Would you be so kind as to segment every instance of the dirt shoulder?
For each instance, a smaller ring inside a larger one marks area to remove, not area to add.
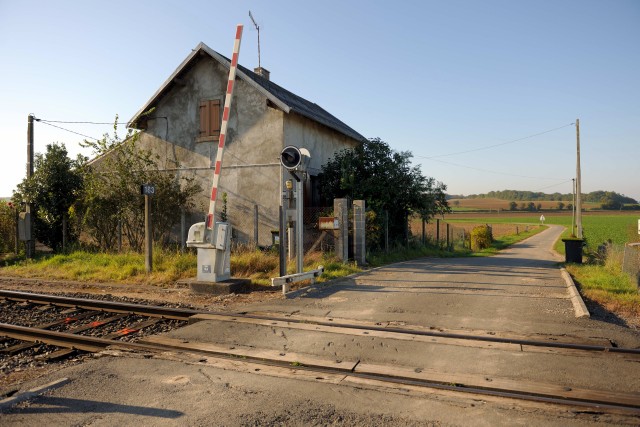
[[[185,306],[191,306],[196,309],[221,310],[232,310],[236,307],[251,303],[268,301],[283,298],[279,288],[267,289],[263,287],[252,289],[250,293],[221,295],[195,294],[187,286],[177,285],[166,286],[148,285],[137,285],[114,283],[103,283],[72,281],[64,281],[43,279],[0,276],[0,288],[7,290],[24,291],[38,293],[71,294],[93,295],[97,297],[110,296],[115,298],[136,299],[142,300],[157,304],[177,304]]]

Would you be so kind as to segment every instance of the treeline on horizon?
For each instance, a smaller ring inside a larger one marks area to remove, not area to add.
[[[451,198],[469,199],[478,198],[493,198],[511,201],[567,201],[571,202],[573,199],[573,194],[551,193],[551,194],[540,192],[513,190],[503,190],[501,191],[493,191],[483,194],[472,194],[465,196],[448,196]],[[595,191],[582,194],[582,202],[596,203],[601,205],[603,209],[619,209],[627,204],[637,205],[639,201],[613,191]]]

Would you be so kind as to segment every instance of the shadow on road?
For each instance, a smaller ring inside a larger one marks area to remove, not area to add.
[[[153,417],[175,419],[184,415],[184,413],[179,411],[150,407],[118,404],[116,403],[77,399],[45,396],[41,396],[36,399],[37,406],[29,406],[12,411],[22,414],[43,414],[66,413],[93,413],[100,414],[119,413]]]

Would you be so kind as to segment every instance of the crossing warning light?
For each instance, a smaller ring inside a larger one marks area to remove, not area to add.
[[[280,162],[286,169],[291,170],[302,171],[306,170],[310,160],[310,154],[308,150],[304,148],[300,148],[293,146],[286,146],[282,151],[280,155]]]

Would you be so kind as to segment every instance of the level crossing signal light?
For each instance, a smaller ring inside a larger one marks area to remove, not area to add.
[[[290,171],[306,171],[311,158],[310,154],[308,150],[304,148],[300,148],[293,146],[286,146],[281,152],[280,157],[280,161],[283,166]]]

